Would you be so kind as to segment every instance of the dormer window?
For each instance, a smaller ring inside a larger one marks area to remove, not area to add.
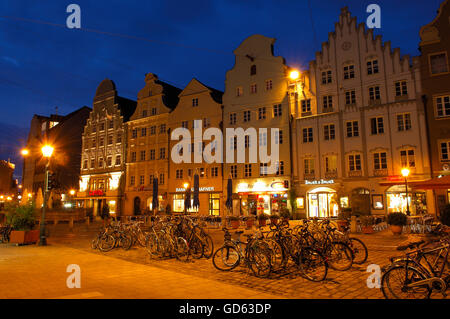
[[[252,65],[250,69],[250,75],[256,75],[256,65]]]
[[[198,106],[198,98],[193,98],[192,101],[192,106],[194,107]]]

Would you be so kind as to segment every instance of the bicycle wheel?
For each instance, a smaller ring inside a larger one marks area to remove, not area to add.
[[[287,263],[288,259],[288,255],[284,253],[283,249],[282,248],[279,243],[272,239],[266,239],[264,240],[270,250],[271,254],[271,262],[272,268],[275,272],[276,271],[285,267]]]
[[[348,244],[352,251],[353,255],[353,262],[356,264],[362,264],[367,261],[368,255],[368,250],[364,243],[359,239],[357,238],[349,238],[349,240]]]
[[[150,257],[150,258],[154,258],[160,255],[160,247],[158,237],[153,233],[151,233],[147,236],[146,241],[146,249]]]
[[[91,242],[91,248],[95,250],[96,249],[98,248],[99,242],[99,237],[94,238]]]
[[[332,242],[328,250],[328,262],[331,268],[340,271],[344,271],[350,269],[353,263],[353,254],[351,248],[347,245],[343,243],[339,242]]]
[[[186,240],[184,238],[180,237],[179,236],[176,240],[176,258],[179,260],[183,261],[187,261],[189,258],[189,247]]]
[[[138,244],[142,247],[146,247],[146,234],[142,231],[138,231],[137,238],[137,240]]]
[[[204,252],[204,246],[202,242],[199,238],[195,237],[193,237],[191,241],[187,244],[189,244],[189,254],[194,257],[192,258],[199,259],[203,256]]]
[[[268,249],[263,249],[259,247],[251,247],[249,252],[247,254],[247,262],[249,267],[252,271],[255,276],[261,278],[266,278],[270,275],[271,271],[271,260],[270,253]]]
[[[229,245],[225,245],[220,248],[213,254],[212,259],[213,264],[215,268],[221,271],[229,271],[237,267],[240,263],[240,255],[238,251],[237,251],[235,247]]]
[[[119,243],[120,247],[121,247],[125,250],[129,250],[131,247],[133,243],[131,236],[123,234],[122,234],[119,239]]]
[[[211,258],[214,252],[214,245],[211,236],[204,234],[202,238],[203,242],[203,247],[204,245],[203,252],[203,256],[207,259]]]
[[[382,292],[386,299],[391,299],[390,293],[394,299],[425,299],[429,298],[431,291],[427,284],[411,287],[409,285],[422,280],[426,279],[426,277],[423,273],[412,267],[401,265],[397,265],[390,268],[387,272],[383,274],[381,282]]]
[[[103,235],[100,240],[99,245],[99,250],[103,252],[107,252],[111,250],[115,247],[116,241],[115,237],[111,235]]]
[[[307,279],[314,282],[318,282],[323,281],[327,277],[328,267],[326,260],[318,250],[307,247],[301,249],[299,256],[298,265],[300,271],[303,276]]]

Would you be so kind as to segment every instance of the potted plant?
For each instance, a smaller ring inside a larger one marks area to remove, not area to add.
[[[229,219],[232,228],[235,229],[239,228],[240,222],[239,217],[235,216],[230,216]]]
[[[372,216],[362,216],[361,218],[362,232],[365,234],[371,234],[375,231],[373,229],[374,221],[374,217]]]
[[[396,212],[388,214],[387,218],[387,222],[390,226],[391,230],[394,235],[400,235],[402,232],[403,228],[407,223],[407,217],[404,213],[400,212]]]
[[[268,215],[264,214],[266,213],[260,213],[262,214],[258,215],[259,226],[265,226],[268,219],[269,219]]]
[[[351,218],[352,210],[351,208],[344,208],[338,215],[337,226],[338,224],[338,229],[342,231],[343,229],[343,227],[345,227],[349,225],[349,219]]]
[[[284,220],[282,221],[288,222],[291,216],[289,209],[288,210],[285,206],[284,209],[283,207],[280,213],[280,217]]]
[[[21,206],[13,206],[9,207],[7,217],[7,221],[11,226],[13,230],[11,231],[10,240],[11,243],[24,244],[33,244],[39,241],[39,230],[33,230],[36,220],[34,212],[34,205],[33,203]]]
[[[245,218],[247,228],[252,228],[254,224],[255,221],[254,218],[255,217],[249,216]]]
[[[280,217],[279,215],[275,213],[275,214],[270,215],[270,218],[271,224],[276,225],[277,225]]]

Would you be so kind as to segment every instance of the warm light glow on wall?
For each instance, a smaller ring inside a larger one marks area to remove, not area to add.
[[[115,173],[110,173],[111,177],[110,178],[109,189],[111,190],[115,190],[119,188],[119,186],[120,178],[122,174],[122,172],[113,172]]]
[[[89,182],[90,175],[83,175],[85,176],[81,176],[80,187],[80,191],[82,191],[82,192],[87,190],[88,186],[88,182]]]

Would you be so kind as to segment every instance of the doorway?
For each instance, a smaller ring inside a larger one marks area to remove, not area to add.
[[[134,200],[134,210],[133,208],[134,215],[140,215],[141,213],[141,201],[140,197],[135,197]]]
[[[337,216],[339,212],[339,208],[336,191],[330,188],[324,187],[320,187],[313,190],[308,193],[308,217],[315,217],[322,218],[333,217]]]

